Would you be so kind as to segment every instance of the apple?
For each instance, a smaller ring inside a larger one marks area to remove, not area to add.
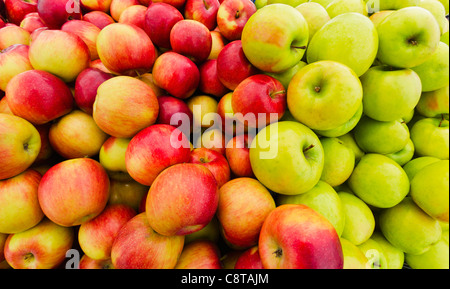
[[[157,119],[159,110],[158,100],[153,91],[147,84],[140,80],[129,76],[117,76],[103,82],[97,89],[97,95],[93,107],[93,117],[96,123],[103,131],[112,136],[123,138],[129,138],[133,136],[141,130],[155,123]]]
[[[173,269],[183,249],[184,241],[184,236],[164,236],[157,233],[150,225],[147,217],[145,213],[140,213],[127,222],[119,231],[114,241],[111,251],[111,259],[115,268],[122,269]]]
[[[111,176],[110,183],[110,196],[107,204],[123,204],[129,206],[138,212],[142,201],[145,199],[149,189],[149,187],[141,184],[136,181],[132,180],[118,180]]]
[[[131,177],[143,185],[150,186],[161,172],[170,166],[180,163],[185,163],[189,162],[190,156],[190,145],[189,141],[181,131],[171,125],[163,124],[155,124],[142,130],[132,138],[127,148],[126,155],[126,168]]]
[[[440,1],[430,0],[420,0],[417,6],[424,8],[432,13],[439,25],[441,35],[442,34],[444,33],[446,28],[448,29],[448,20],[446,19],[446,15],[447,15],[445,6]],[[447,5],[448,7],[448,2]]]
[[[30,43],[30,34],[28,31],[21,27],[17,26],[13,24],[7,24],[6,26],[0,29],[0,51],[5,49],[11,46],[16,44],[20,44],[29,45]]]
[[[223,48],[228,42],[219,31],[211,31],[212,43],[211,51],[209,56],[208,59],[208,60],[213,59],[217,59],[218,55]]]
[[[377,26],[377,30],[379,38],[379,47],[377,57],[383,64],[401,68],[409,68],[417,66],[425,62],[437,49],[440,41],[440,31],[439,26],[433,15],[426,9],[419,7],[407,7],[397,10],[389,15]]]
[[[207,148],[218,152],[223,155],[225,155],[226,149],[227,138],[225,134],[220,127],[213,126],[203,131],[203,133],[199,134],[194,130],[194,144],[193,142],[195,148]]]
[[[302,61],[299,61],[297,64],[290,68],[282,72],[276,73],[265,72],[265,74],[266,74],[280,81],[283,86],[283,87],[288,88],[290,82],[295,74],[302,68],[308,64]],[[309,2],[312,3],[314,2]]]
[[[200,77],[199,71],[197,65],[188,58],[178,53],[171,51],[164,53],[157,58],[154,64],[152,72],[155,84],[165,90],[171,95],[183,99],[188,98],[194,94],[198,86]]]
[[[95,68],[103,72],[110,74],[112,74],[112,72],[104,66],[104,65],[100,59],[97,59],[90,62],[89,68]]]
[[[368,15],[368,8],[365,0],[332,0],[326,7],[326,9],[330,17],[333,18],[339,15],[347,13],[357,13],[362,14],[362,15],[367,17]]]
[[[0,14],[0,28],[6,27],[4,26],[6,25],[5,22],[3,21],[3,17],[2,19]]]
[[[87,22],[89,22],[95,25],[99,28],[102,29],[107,26],[116,22],[114,20],[109,14],[107,14],[101,11],[92,11],[83,15],[83,20]]]
[[[252,169],[249,154],[250,149],[250,145],[252,141],[251,137],[247,134],[243,134],[238,136],[233,137],[226,145],[226,158],[229,164],[231,172],[238,177],[255,177]]]
[[[151,87],[157,97],[158,97],[162,96],[166,94],[166,92],[155,84],[154,82],[153,75],[150,73],[145,73],[143,74],[135,77],[138,79],[144,82],[149,86]]]
[[[110,9],[109,13],[111,16],[115,21],[119,21],[120,18],[123,11],[129,7],[136,5],[140,5],[140,2],[137,0],[112,0],[110,5]]]
[[[70,20],[80,20],[82,17],[82,13],[79,1],[67,0],[39,0],[37,4],[37,11],[40,17],[49,28],[54,29],[60,29],[62,25],[66,22]]]
[[[365,255],[362,251],[362,250],[352,243],[344,238],[340,238],[340,240],[342,247],[344,259],[344,264],[343,269],[367,269],[368,258]]]
[[[7,99],[4,97],[0,99],[0,113],[11,114],[9,115],[14,115],[9,108],[8,104],[7,103]]]
[[[176,52],[189,58],[195,63],[199,64],[205,61],[210,55],[212,44],[212,38],[209,29],[203,24],[195,20],[185,19],[177,22],[172,28],[170,34],[170,44],[173,52]]]
[[[213,174],[205,167],[198,164],[184,163],[170,166],[158,175],[152,184],[149,191],[146,202],[146,214],[150,225],[158,233],[166,236],[183,235],[189,234],[200,230],[206,226],[211,220],[216,212],[219,199],[219,192],[217,184]],[[183,186],[178,185],[182,182]]]
[[[7,262],[15,269],[52,269],[60,265],[66,259],[66,253],[72,246],[75,236],[73,228],[60,226],[45,218],[37,225],[25,231],[9,235],[5,245],[5,257]]]
[[[160,3],[160,2],[169,4],[170,5],[174,7],[179,10],[183,10],[182,9],[185,4],[186,0],[155,0],[152,2],[156,3]]]
[[[49,164],[48,162],[53,155],[54,150],[51,146],[49,139],[49,132],[51,124],[52,123],[46,123],[48,124],[40,125],[35,125],[35,127],[38,131],[41,139],[41,147],[39,153],[34,162],[32,168],[39,171],[42,176],[43,172],[37,168],[41,165],[45,166],[46,168],[47,164],[49,169]]]
[[[358,246],[358,247],[368,259],[368,261],[366,265],[368,270],[369,269],[389,269],[387,259],[384,251],[382,247],[371,237],[366,241]]]
[[[373,23],[375,26],[376,28],[380,22],[381,23],[389,14],[390,14],[396,10],[379,10],[381,11],[377,11],[370,16],[369,18]]]
[[[264,269],[261,260],[259,253],[258,246],[254,246],[244,251],[238,258],[234,267],[234,269]]]
[[[217,12],[217,26],[222,34],[227,40],[232,41],[241,39],[242,32],[246,24],[251,16],[257,11],[256,7],[252,1],[248,0],[224,0],[220,5]]]
[[[205,240],[198,240],[185,245],[176,265],[174,269],[221,269],[222,267],[220,260],[220,251],[217,245],[211,241]]]
[[[159,113],[157,121],[158,124],[164,124],[171,125],[177,128],[183,130],[184,135],[189,135],[191,130],[191,126],[193,121],[193,116],[191,111],[186,103],[182,100],[172,96],[164,95],[158,97],[159,107]],[[189,130],[184,131],[183,121],[186,121],[187,116],[190,125],[188,128]]]
[[[449,84],[447,86],[437,90],[428,92],[423,92],[420,98],[418,103],[415,108],[417,112],[421,115],[425,117],[438,117],[442,115],[449,114]]]
[[[218,104],[217,100],[213,97],[208,95],[196,95],[189,98],[186,102],[193,116],[193,128],[201,128],[199,127],[205,128],[214,127],[217,123],[219,121],[219,117],[217,113]],[[194,131],[194,135],[200,133],[199,131]]]
[[[5,91],[7,85],[12,78],[16,75],[22,72],[33,69],[28,57],[29,46],[21,44],[16,44],[9,47],[5,49],[0,51],[0,72],[2,76],[0,80],[0,90]]]
[[[430,157],[424,156],[426,157],[416,157],[411,160],[403,166],[403,168],[406,174],[407,174],[410,181],[411,182],[414,177],[420,170],[426,166],[435,162],[439,161],[440,159],[434,157]]]
[[[99,56],[103,64],[112,72],[116,74],[134,76],[145,73],[150,71],[157,57],[156,49],[148,36],[143,29],[133,25],[118,23],[114,23],[102,29],[97,38],[97,48]]]
[[[40,151],[41,145],[40,135],[36,128],[31,123],[20,117],[4,113],[0,113],[0,133],[2,137],[0,140],[0,158],[2,165],[0,168],[0,180],[2,180],[13,177],[25,171],[34,162]]]
[[[103,211],[98,216],[91,220],[80,225],[78,233],[78,238],[79,244],[84,253],[89,257],[96,260],[105,260],[111,258],[111,249],[114,241],[120,229],[137,214],[130,206],[119,204],[115,205],[107,205]]]
[[[199,69],[200,77],[198,89],[202,92],[206,94],[212,95],[218,98],[220,98],[226,94],[230,90],[222,84],[218,76],[217,67],[217,59],[212,59],[206,61],[199,65]]]
[[[109,12],[112,0],[80,0],[81,4],[81,7],[88,11],[101,11],[107,13]]]
[[[241,38],[242,42],[242,47],[246,56],[251,63],[258,68],[266,72],[281,72],[297,64],[302,58],[306,50],[309,38],[308,25],[302,14],[297,10],[291,6],[283,4],[272,4],[263,7],[250,17],[243,30]],[[265,49],[260,49],[262,45]]]
[[[91,61],[99,58],[96,45],[98,35],[100,32],[102,30],[93,24],[86,21],[80,20],[70,20],[64,24],[61,28],[62,31],[70,32],[76,35],[82,39],[88,47],[90,55]]]
[[[314,132],[319,135],[321,136],[328,137],[340,137],[350,132],[354,129],[361,119],[363,114],[363,105],[361,102],[361,104],[356,112],[348,121],[341,125],[331,129],[325,130],[319,130],[315,129]],[[292,120],[296,121],[295,119]]]
[[[101,164],[94,160],[89,158],[77,158],[60,162],[53,166],[44,174],[39,185],[38,192],[39,203],[45,215],[54,222],[62,226],[77,226],[94,218],[102,212],[106,205],[109,197],[109,177]],[[59,188],[64,183],[64,189]]]
[[[118,21],[119,23],[132,24],[137,26],[142,29],[145,29],[145,17],[147,9],[147,7],[143,5],[134,5],[129,7],[124,10],[123,11]]]
[[[429,250],[424,253],[419,255],[411,254],[405,254],[405,260],[408,265],[413,269],[449,269],[449,254],[448,231],[442,232],[442,238],[436,243],[431,246]],[[446,241],[444,235],[448,236]]]
[[[222,130],[227,137],[236,135],[237,129],[241,130],[239,134],[243,134],[247,128],[242,124],[235,118],[232,106],[232,96],[233,92],[228,92],[222,97],[220,99],[217,106],[217,114],[220,116],[222,124]]]
[[[444,118],[425,118],[418,121],[412,126],[411,131],[411,140],[413,141],[415,148],[417,156],[428,156],[435,157],[441,159],[449,159],[449,121]]]
[[[180,11],[173,6],[165,3],[161,3],[154,1],[147,9],[145,17],[144,29],[154,44],[161,48],[170,49],[170,34],[171,30],[176,23],[184,19],[184,18]]]
[[[99,160],[100,164],[104,167],[111,179],[127,181],[132,179],[129,175],[126,169],[125,156],[128,145],[131,140],[130,138],[119,138],[110,136],[105,140],[101,146],[99,153]]]
[[[237,250],[231,249],[225,253],[221,259],[223,267],[223,269],[234,269],[235,267],[235,265],[238,259],[242,254],[243,253],[242,250]]]
[[[40,15],[36,12],[31,12],[33,13],[28,13],[21,22],[20,25],[20,27],[24,28],[26,30],[30,33],[35,32],[33,31],[39,28],[43,28],[47,26],[46,25],[39,16]]]
[[[395,161],[395,162],[401,166],[405,165],[408,162],[413,158],[415,153],[415,149],[413,141],[409,138],[404,148],[398,151],[393,153],[387,154],[385,155],[388,157]]]
[[[312,38],[319,29],[326,23],[331,19],[327,11],[323,6],[318,3],[312,2],[304,2],[297,6],[293,6],[303,15],[308,24],[309,36],[309,43]]]
[[[379,5],[380,10],[389,10],[387,9],[394,10],[398,10],[402,8],[413,6],[417,6],[420,0],[380,0]]]
[[[185,235],[185,244],[187,244],[196,241],[204,240],[208,240],[214,243],[218,244],[218,243],[220,239],[220,228],[219,222],[216,217],[213,217],[213,218],[205,227],[198,231]]]
[[[372,235],[370,239],[376,242],[380,247],[383,252],[387,262],[387,268],[390,269],[402,269],[405,261],[405,255],[403,251],[396,247],[391,244],[383,235],[380,231],[375,231]]]
[[[9,82],[5,92],[9,107],[14,114],[23,118],[34,124],[44,124],[56,119],[70,112],[73,107],[73,99],[71,91],[65,83],[57,77],[47,72],[38,70],[28,70],[17,75],[13,78]]]
[[[258,241],[259,233],[264,222],[267,217],[276,207],[275,202],[269,191],[257,180],[250,178],[236,178],[221,186],[219,193],[219,202],[217,210],[217,216],[221,226],[221,232],[225,240],[234,247],[241,248],[248,248],[257,245]]]
[[[216,180],[218,187],[221,188],[224,184],[230,180],[230,168],[226,158],[218,152],[210,149],[204,148],[196,148],[191,152],[190,161],[188,162],[195,164],[199,164],[209,169],[214,176]]]
[[[112,77],[112,75],[104,72],[96,68],[85,68],[77,77],[75,82],[74,95],[74,99],[77,106],[82,110],[89,114],[93,115],[93,106],[96,98],[97,92],[98,87],[104,82]]]
[[[184,8],[184,15],[185,19],[191,19],[199,22],[203,24],[210,30],[214,30],[217,25],[217,14],[220,4],[219,0],[186,0]]]
[[[257,74],[259,72],[249,61],[246,57],[242,48],[242,44],[241,40],[236,40],[227,44],[222,48],[217,57],[217,74],[219,79],[226,88],[233,90],[237,87],[239,83],[250,76]]]
[[[9,22],[18,25],[20,25],[21,21],[25,18],[26,15],[30,13],[37,12],[37,0],[5,0],[4,3],[8,17]]]
[[[103,260],[96,260],[91,258],[86,255],[82,255],[84,256],[80,258],[79,269],[114,269],[111,259]]]
[[[339,186],[345,182],[349,178],[352,173],[354,169],[355,163],[355,155],[352,149],[348,146],[341,140],[337,138],[330,138],[324,137],[320,139],[322,146],[324,150],[324,166],[323,171],[321,176],[321,180],[327,183],[333,187]]]
[[[267,217],[262,226],[258,243],[261,260],[264,268],[270,269],[281,268],[302,269],[300,268],[313,269],[342,269],[344,259],[341,244],[338,236],[332,224],[324,217],[312,209],[304,205],[281,205],[272,211]]]

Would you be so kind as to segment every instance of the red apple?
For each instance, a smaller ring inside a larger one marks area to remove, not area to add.
[[[111,258],[111,250],[114,240],[122,226],[135,216],[136,212],[130,207],[126,205],[117,204],[115,205],[108,205],[102,212],[102,213],[95,218],[82,224],[81,225],[78,232],[78,238],[79,244],[84,253],[92,259],[101,260],[105,260]]]
[[[185,245],[176,265],[174,269],[221,269],[222,267],[220,261],[220,252],[218,246],[214,243],[210,241],[204,240],[197,240]]]
[[[108,74],[112,74],[112,72],[104,66],[100,59],[96,59],[96,60],[90,62],[89,68],[95,68],[99,70]]]
[[[157,233],[150,225],[147,217],[145,213],[140,213],[127,222],[120,230],[114,241],[111,252],[111,257],[114,267],[118,269],[173,269],[183,249],[184,241],[184,236],[164,236]]]
[[[102,29],[97,38],[97,48],[100,59],[107,69],[117,74],[133,76],[146,73],[150,71],[155,61],[157,54],[155,47],[145,31],[138,27],[133,25],[118,23],[114,23]]]
[[[106,206],[109,196],[109,178],[106,172],[98,162],[89,158],[79,158],[77,159],[65,160],[53,166],[44,174],[39,185],[38,194],[39,202],[44,213],[50,220],[62,226],[77,226],[94,218],[100,214]]]
[[[99,58],[96,45],[98,34],[102,31],[98,27],[93,24],[86,21],[80,20],[70,20],[64,24],[61,28],[62,31],[70,32],[76,35],[82,39],[88,47],[90,55],[91,61]]]
[[[189,162],[190,156],[190,145],[189,141],[181,131],[170,125],[162,124],[156,124],[148,127],[142,130],[134,136],[127,147],[126,156],[126,168],[131,177],[143,185],[150,186],[161,172],[168,167],[180,163]]]
[[[167,124],[183,130],[183,125],[185,125],[186,119],[189,121],[189,131],[183,131],[184,135],[189,135],[192,126],[193,116],[191,111],[186,103],[182,100],[178,98],[170,96],[159,96],[158,99],[160,111],[159,112],[157,123],[162,124]]]
[[[110,6],[110,14],[114,20],[119,21],[121,15],[125,9],[131,6],[136,5],[140,5],[140,2],[137,0],[112,0]]]
[[[29,46],[21,44],[17,44],[9,47],[3,50],[0,50],[0,75],[2,76],[0,79],[0,90],[5,91],[7,85],[12,78],[18,74],[25,71],[33,69],[28,56]]]
[[[249,148],[252,141],[247,134],[244,134],[233,137],[227,144],[226,147],[226,157],[228,161],[231,170],[235,176],[240,177],[255,177],[251,166],[249,154]]]
[[[236,262],[234,269],[264,269],[261,260],[259,253],[258,246],[254,246],[244,251],[239,257]]]
[[[37,12],[37,0],[5,0],[4,3],[8,17],[9,22],[19,25],[28,13]]]
[[[242,31],[249,18],[257,11],[256,7],[254,3],[250,0],[226,0],[221,3],[217,13],[217,25],[220,31],[224,37],[231,41],[238,40],[241,38]]]
[[[210,149],[204,148],[195,148],[191,153],[190,163],[199,164],[209,169],[212,174],[213,174],[215,178],[219,188],[224,184],[230,180],[230,168],[226,159],[223,155],[216,151]]]
[[[184,11],[184,15],[186,19],[191,19],[200,22],[206,26],[210,30],[214,30],[217,25],[217,12],[219,8],[220,4],[218,0],[186,0]]]
[[[264,222],[261,230],[258,244],[260,255],[264,268],[271,269],[277,268],[294,269],[343,269],[343,254],[339,238],[332,224],[324,217],[312,209],[304,205],[281,205],[271,212]]]
[[[0,100],[0,113],[14,115],[10,109],[7,103],[7,99],[4,97],[3,96]],[[0,94],[5,92],[1,91],[0,90]]]
[[[91,258],[86,255],[82,255],[84,256],[80,259],[79,268],[80,269],[114,269],[111,259],[101,260],[96,260]]]
[[[87,68],[78,75],[75,83],[74,96],[75,101],[78,107],[82,110],[90,114],[94,113],[93,112],[93,106],[97,94],[97,90],[100,85],[104,82],[112,77],[112,75],[95,68]]]
[[[30,33],[26,30],[25,29],[14,24],[6,24],[5,27],[1,28],[0,31],[0,51],[5,49],[12,45],[19,44],[29,45],[30,43]]]
[[[160,3],[160,2],[168,4],[174,7],[179,10],[181,10],[183,7],[186,1],[187,0],[153,0],[154,3]]]
[[[110,11],[111,0],[80,0],[81,4],[81,7],[87,11],[101,11],[107,13]]]
[[[193,95],[198,86],[200,77],[198,67],[188,58],[176,52],[169,51],[160,55],[156,60],[152,72],[155,84],[165,90],[170,94],[181,99],[185,99]]]
[[[95,25],[99,28],[102,29],[107,26],[111,24],[115,23],[114,19],[109,15],[104,12],[100,11],[93,11],[87,13],[83,15],[83,20],[87,22],[89,22]]]
[[[0,16],[0,29],[4,27],[5,27],[6,24],[5,23],[1,17],[1,14]]]
[[[199,84],[199,90],[204,93],[212,95],[219,98],[223,96],[229,91],[227,87],[226,88],[218,78],[217,69],[217,59],[212,59],[206,61],[199,66],[200,79]]]
[[[243,52],[241,40],[236,40],[227,44],[220,52],[217,58],[217,73],[220,80],[228,89],[233,90],[236,88],[239,83],[250,76],[258,73],[258,71],[248,60]]]
[[[165,236],[184,235],[192,233],[200,230],[210,223],[216,212],[219,199],[219,193],[217,183],[213,175],[208,169],[201,165],[188,163],[172,165],[159,174],[150,188],[146,201],[146,213],[150,226],[157,232]]]
[[[47,72],[36,70],[28,70],[17,75],[10,80],[6,89],[6,96],[9,107],[14,114],[23,118],[34,124],[43,124],[56,119],[70,112],[73,106],[73,99],[71,91],[63,81],[55,76]]]
[[[46,25],[39,16],[40,15],[36,12],[34,12],[26,15],[22,21],[21,20],[20,27],[21,27],[28,31],[30,33],[31,33],[37,29],[40,28],[46,27]]]
[[[145,17],[147,9],[147,7],[142,5],[132,5],[134,6],[127,7],[122,13],[118,21],[119,23],[132,24],[137,26],[142,29],[144,29]]]
[[[235,89],[232,96],[232,105],[234,113],[240,113],[244,118],[248,120],[247,126],[258,127],[265,126],[272,122],[277,121],[283,116],[286,109],[286,88],[284,88],[280,81],[270,76],[263,74],[258,74],[249,77],[242,81]],[[245,118],[247,114],[255,117],[253,118]]]
[[[39,0],[37,4],[37,11],[40,17],[49,28],[54,29],[59,29],[66,22],[70,20],[80,20],[82,17],[82,13],[79,1],[67,0]]]
[[[161,48],[170,49],[170,33],[174,25],[178,22],[184,19],[180,11],[171,5],[164,3],[154,3],[149,5],[145,16],[144,28],[147,33],[154,44]]]

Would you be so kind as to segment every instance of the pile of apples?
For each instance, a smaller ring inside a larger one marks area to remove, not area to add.
[[[448,0],[204,0],[0,0],[0,268],[234,268],[238,269],[287,268],[449,268],[449,91]]]

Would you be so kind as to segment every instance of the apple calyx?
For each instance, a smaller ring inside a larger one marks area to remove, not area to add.
[[[281,248],[277,248],[277,250],[276,250],[271,254],[275,254],[276,259],[277,258],[281,258],[281,257],[283,254],[283,252]]]
[[[207,159],[203,157],[199,159],[201,163],[208,163],[211,162]]]
[[[321,91],[321,87],[317,86],[314,88],[315,92],[319,93]]]
[[[33,261],[34,259],[34,254],[30,252],[28,253],[26,253],[23,258],[25,259],[23,260],[27,263],[29,263]]]
[[[235,14],[235,19],[238,19],[240,16],[240,12],[238,9]]]
[[[408,38],[408,43],[413,46],[417,46],[418,45],[418,41],[413,37],[412,36],[409,40]]]

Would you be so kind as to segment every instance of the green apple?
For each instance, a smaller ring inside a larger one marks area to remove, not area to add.
[[[407,7],[413,6],[417,6],[420,0],[379,0],[379,6],[380,10],[396,10]]]
[[[437,243],[441,239],[442,231],[438,221],[431,217],[418,207],[410,197],[405,197],[404,200],[394,207],[382,210],[379,214],[378,223],[381,231],[386,239],[394,246],[408,254],[422,254],[429,250],[433,244]]]
[[[376,28],[380,22],[381,23],[388,15],[389,15],[396,10],[381,10],[383,11],[378,11],[373,14],[369,17],[370,19],[373,23]]]
[[[308,206],[328,219],[335,229],[339,237],[342,234],[345,223],[345,213],[339,197],[336,191],[328,184],[320,180],[312,189],[305,193],[297,195],[277,195],[277,205],[290,204],[302,204]]]
[[[309,42],[316,32],[326,23],[330,20],[330,15],[329,17],[327,10],[323,6],[318,3],[312,2],[307,2],[299,5],[295,7],[305,18],[308,24],[309,32]]]
[[[449,232],[447,231],[442,233],[447,235],[447,241],[444,236],[437,243],[432,245],[430,249],[426,252],[420,255],[406,254],[405,259],[408,265],[413,269],[449,269],[449,249],[448,236]]]
[[[248,20],[242,32],[241,40],[244,53],[248,60],[256,67],[265,72],[281,72],[292,67],[300,61],[305,53],[309,37],[308,28],[308,24],[302,14],[293,7],[285,4],[271,4],[258,9]]]
[[[412,126],[411,131],[411,138],[414,144],[416,150],[416,154],[420,156],[429,156],[436,157],[442,159],[449,159],[449,121],[443,118],[425,118],[418,121]]]
[[[259,9],[267,5],[268,4],[268,0],[255,0],[254,3],[257,9]]]
[[[378,242],[371,238],[359,245],[358,246],[358,247],[365,255],[368,259],[368,265],[373,269],[389,269],[387,259],[383,249],[378,243]]]
[[[291,80],[296,73],[302,68],[308,64],[302,61],[299,61],[297,64],[290,68],[282,72],[276,73],[265,72],[265,74],[269,75],[278,80],[282,83],[283,87],[287,88]]]
[[[387,267],[390,269],[402,269],[404,264],[405,255],[403,251],[399,249],[394,246],[387,240],[386,239],[381,232],[377,231],[375,231],[371,237],[370,239],[376,241],[383,251],[386,258],[387,263]]]
[[[107,171],[111,178],[118,180],[126,181],[132,179],[128,172],[126,168],[125,157],[127,148],[132,138],[117,138],[111,136],[105,141],[101,147],[99,154],[99,161],[102,165]]]
[[[306,126],[298,122],[286,121],[271,124],[260,131],[253,140],[250,147],[250,159],[252,170],[259,181],[269,189],[280,194],[294,195],[304,193],[310,190],[318,183],[323,169],[324,159],[324,155],[322,146],[316,134]]]
[[[425,117],[438,117],[444,114],[449,115],[449,85],[446,86],[434,91],[427,92],[423,92],[419,101],[416,107],[418,113]]]
[[[314,2],[319,4],[325,8],[332,2],[334,1],[332,0],[311,0],[308,2]]]
[[[376,58],[378,47],[378,38],[376,29],[371,20],[367,17],[358,13],[346,13],[337,16],[330,20],[317,31],[313,37],[308,47],[306,55],[308,64],[321,60],[333,60],[346,65],[354,71],[358,77],[365,73],[371,66]]]
[[[373,213],[366,203],[359,198],[353,194],[346,192],[340,191],[338,194],[343,206],[345,214],[345,222],[344,229],[341,235],[341,237],[346,239],[355,245],[359,245],[368,240],[373,233],[375,228],[375,219]]]
[[[327,130],[314,130],[316,133],[322,136],[327,137],[338,137],[346,134],[352,130],[354,129],[354,128],[360,120],[362,116],[363,112],[363,105],[361,102],[361,104],[357,111],[356,112],[348,121],[341,125],[335,128]]]
[[[362,157],[360,161],[356,166],[348,181],[349,186],[354,193],[366,203],[377,208],[390,208],[400,203],[409,192],[410,184],[408,177],[401,166],[388,157],[380,154],[367,154]]]
[[[443,222],[449,222],[449,160],[441,160],[426,166],[416,173],[411,182],[411,187],[410,194],[415,203],[424,211],[431,216],[436,219]]]
[[[414,116],[415,112],[415,109],[412,109],[411,111],[406,114],[407,115],[402,116],[402,120],[407,124],[411,121]]]
[[[338,137],[338,138],[345,143],[343,144],[349,147],[353,150],[355,157],[355,163],[357,163],[360,161],[361,157],[365,155],[365,153],[357,144],[354,138],[353,132],[350,132]]]
[[[440,41],[447,44],[448,46],[449,44],[449,31],[446,32],[441,35]]]
[[[445,87],[449,85],[449,46],[442,42],[440,42],[435,52],[423,63],[417,66],[412,68],[419,76],[421,80],[422,84],[422,91],[428,92],[429,91],[433,91]]]
[[[342,269],[367,269],[368,260],[364,253],[363,254],[362,250],[352,243],[346,239],[344,238],[340,238],[342,248],[344,257],[344,268]]]
[[[441,2],[434,0],[420,0],[418,4],[418,6],[426,9],[432,13],[439,25],[441,34],[443,33],[446,25],[447,20],[445,16],[446,16],[446,10],[444,6]]]
[[[339,15],[346,13],[354,12],[355,13],[359,13],[365,16],[368,16],[368,9],[365,1],[363,0],[333,0],[326,8],[326,9],[330,17],[333,18]]]
[[[355,155],[353,151],[350,147],[346,146],[343,141],[337,138],[331,138],[325,137],[320,139],[324,152],[324,164],[323,171],[321,176],[321,180],[327,183],[333,187],[343,184],[351,175],[355,165]]]
[[[336,61],[324,60],[309,64],[304,67],[292,78],[287,91],[287,102],[288,108],[294,117],[299,121],[312,129],[323,130],[328,130],[336,128],[348,122],[355,114],[361,105],[363,93],[360,81],[356,74],[348,67]]]
[[[303,3],[308,2],[308,0],[267,0],[267,5],[271,4],[275,4],[276,3],[290,5],[290,6],[295,7]]]
[[[365,74],[360,77],[364,93],[363,98],[364,114],[373,119],[380,121],[393,121],[401,118],[413,110],[419,101],[421,95],[422,89],[421,79],[417,73],[410,69],[398,69],[388,66],[375,66],[369,69]]]
[[[414,144],[411,139],[408,139],[408,141],[404,148],[397,152],[385,155],[390,158],[400,165],[401,166],[402,166],[409,162],[414,156],[415,151],[414,146]]]
[[[409,68],[417,66],[426,61],[436,50],[440,41],[440,31],[439,26],[434,17],[428,10],[420,7],[407,7],[398,10],[387,16],[382,22],[378,24],[377,29],[379,40],[379,47],[377,57],[383,64],[401,68]]]
[[[410,137],[410,133],[408,127],[401,119],[387,122],[374,120],[366,116],[363,116],[355,128],[354,133],[355,139],[359,147],[366,152],[371,153],[387,154],[394,153],[404,148]]]
[[[449,15],[449,0],[437,0],[440,2],[444,5],[445,11],[446,16],[448,13]]]
[[[440,161],[440,159],[434,157],[430,157],[424,156],[426,157],[418,157],[413,159],[404,165],[403,168],[409,179],[411,181],[414,177],[421,169],[430,164]]]

